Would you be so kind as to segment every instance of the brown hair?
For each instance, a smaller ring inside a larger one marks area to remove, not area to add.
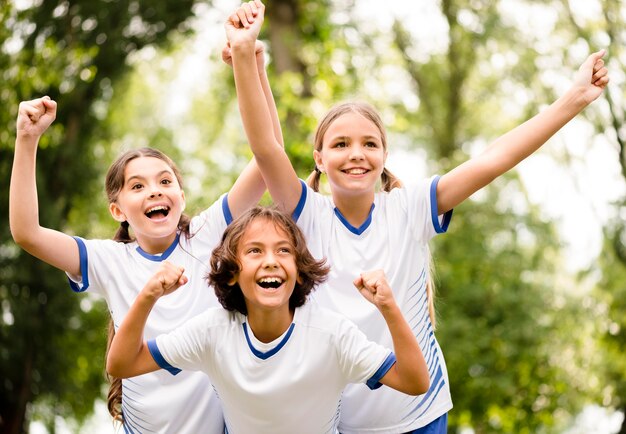
[[[110,384],[107,399],[107,404],[108,410],[114,421],[117,422],[123,423],[122,404],[122,383],[121,379],[110,375],[105,371],[106,377]],[[112,341],[115,335],[115,330],[113,321],[111,318],[109,321],[107,333],[107,344],[105,356],[105,361],[108,356]]]
[[[233,285],[229,284],[241,268],[238,258],[238,245],[246,230],[252,222],[261,218],[286,232],[295,251],[295,261],[299,279],[289,300],[290,310],[303,305],[312,289],[325,280],[329,271],[329,267],[325,265],[325,260],[317,261],[308,250],[304,236],[291,217],[274,207],[265,207],[257,206],[252,208],[231,223],[224,233],[220,245],[213,251],[210,262],[211,270],[207,276],[209,284],[213,286],[218,299],[224,308],[230,311],[237,311],[245,315],[247,311],[244,297],[238,282]]]
[[[432,255],[429,248],[427,249],[428,259],[428,278],[426,282],[426,289],[428,304],[429,314],[433,328],[433,330],[436,330],[436,311],[434,303],[435,295],[435,270]]]
[[[107,173],[105,183],[105,189],[109,203],[112,203],[116,201],[120,192],[124,185],[124,175],[125,169],[129,162],[136,158],[145,157],[151,157],[160,159],[166,163],[172,170],[182,190],[183,186],[182,178],[178,169],[174,162],[166,155],[162,152],[153,148],[146,147],[127,151],[120,155],[110,167]],[[123,422],[123,416],[121,408],[122,402],[122,384],[121,379],[111,376],[106,374],[110,384],[107,399],[107,406],[110,414],[115,421]],[[120,223],[120,227],[114,236],[113,240],[124,243],[129,243],[135,240],[130,235],[128,222],[125,221]],[[190,217],[183,213],[179,219],[178,228],[188,239],[190,236]],[[108,330],[106,354],[108,353],[115,331],[113,321],[114,320],[110,319]]]
[[[321,153],[323,146],[323,138],[330,125],[338,118],[347,113],[353,112],[359,114],[374,123],[380,132],[383,149],[387,151],[387,143],[386,132],[381,118],[377,111],[369,104],[365,102],[354,101],[338,104],[331,108],[318,124],[314,138],[314,149]],[[388,192],[397,187],[402,187],[402,182],[391,173],[387,168],[383,168],[381,176],[383,190]],[[321,172],[316,166],[314,170],[309,176],[306,182],[314,191],[318,191]]]

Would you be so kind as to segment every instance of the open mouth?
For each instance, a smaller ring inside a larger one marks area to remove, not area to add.
[[[260,286],[265,289],[276,289],[280,287],[283,283],[284,281],[281,279],[277,277],[268,277],[266,278],[258,279],[257,284]]]
[[[145,214],[148,218],[153,219],[158,219],[166,217],[169,213],[170,209],[168,207],[160,205],[151,208],[146,211]]]

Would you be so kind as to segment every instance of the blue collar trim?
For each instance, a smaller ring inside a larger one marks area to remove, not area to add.
[[[160,255],[153,255],[146,252],[138,246],[136,247],[137,252],[147,259],[156,262],[161,262],[165,260],[170,256],[177,246],[179,242],[180,234],[181,233],[177,233],[176,237],[172,244]]]
[[[351,225],[348,221],[335,206],[334,210],[335,214],[347,229],[353,233],[359,235],[363,233],[370,225],[372,221],[372,216],[375,206],[374,202],[371,206],[368,216],[364,223],[358,228]]]
[[[281,341],[272,349],[266,352],[259,351],[253,346],[249,336],[247,325],[245,322],[242,324],[247,343],[250,349],[255,356],[263,360],[265,360],[277,353],[286,343],[289,339],[292,333],[295,326],[295,322],[291,324],[287,332]]]

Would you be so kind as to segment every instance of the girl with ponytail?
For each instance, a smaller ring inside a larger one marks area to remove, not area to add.
[[[163,153],[156,149],[144,148],[124,152],[111,166],[106,177],[106,190],[111,215],[120,225],[112,240],[84,239],[39,226],[35,185],[35,152],[38,139],[52,119],[45,125],[46,117],[54,113],[55,103],[46,97],[21,104],[15,155],[10,191],[10,223],[14,240],[31,254],[66,272],[72,289],[76,292],[87,291],[101,295],[106,299],[111,316],[109,343],[142,286],[166,259],[185,265],[189,282],[176,295],[176,299],[168,300],[156,308],[145,329],[145,337],[149,339],[179,326],[187,320],[211,307],[219,306],[215,293],[207,284],[205,276],[209,270],[209,256],[230,221],[258,202],[265,188],[259,172],[254,162],[246,168],[231,190],[193,219],[184,214],[185,198],[181,177],[176,165]],[[190,432],[223,433],[224,423],[221,405],[207,376],[197,372],[185,372],[173,379],[163,373],[156,372],[125,380],[109,377],[108,407],[114,421],[123,423],[124,432],[148,432],[171,433]]]
[[[447,413],[452,407],[446,364],[434,333],[433,287],[428,242],[437,234],[446,232],[451,219],[453,208],[540,148],[550,137],[600,95],[608,82],[607,70],[602,60],[603,51],[591,55],[581,67],[570,90],[547,109],[500,138],[482,154],[471,159],[446,174],[422,180],[415,185],[404,187],[385,167],[388,149],[385,131],[380,117],[368,103],[349,102],[336,105],[322,118],[316,131],[313,155],[316,166],[306,183],[299,180],[284,150],[267,128],[272,117],[262,103],[261,84],[254,74],[253,42],[258,36],[260,21],[247,28],[226,28],[233,51],[235,81],[242,120],[252,150],[273,200],[283,210],[290,212],[305,235],[310,250],[316,258],[325,258],[332,269],[327,280],[313,296],[322,306],[335,310],[355,322],[368,338],[385,346],[391,345],[391,337],[371,306],[366,305],[351,284],[364,269],[384,269],[400,306],[419,343],[428,365],[431,386],[425,395],[412,397],[385,387],[373,393],[360,385],[348,385],[343,394],[339,430],[342,434],[393,433],[445,434],[447,427]],[[326,177],[331,196],[317,193],[321,175]]]
[[[151,339],[176,328],[191,318],[211,307],[220,306],[215,293],[206,280],[211,252],[217,246],[226,227],[235,218],[257,203],[265,190],[263,179],[254,161],[246,167],[231,189],[193,219],[184,214],[185,197],[181,175],[172,160],[156,149],[145,148],[124,152],[111,166],[106,177],[106,190],[111,216],[121,224],[113,240],[87,240],[40,226],[36,182],[36,155],[39,139],[56,117],[56,103],[47,96],[20,103],[17,123],[17,135],[10,190],[10,227],[15,242],[34,256],[66,272],[73,290],[77,292],[89,291],[101,295],[106,299],[112,319],[109,335],[110,339],[123,320],[139,291],[166,259],[184,267],[188,283],[156,306],[144,329],[144,339]],[[124,432],[193,433],[224,433],[224,421],[221,406],[208,377],[202,373],[187,371],[173,377],[164,370],[122,380],[113,378],[108,398],[109,410],[114,419],[123,422]],[[263,46],[255,47],[257,77],[267,95],[264,101],[275,117],[274,127],[279,128],[273,100],[265,72]],[[230,64],[230,55],[226,47],[222,53],[223,61]],[[257,14],[252,5],[244,4],[251,17]],[[278,141],[283,139],[278,128],[275,132]]]

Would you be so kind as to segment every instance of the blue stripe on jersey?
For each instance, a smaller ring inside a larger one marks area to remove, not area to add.
[[[153,358],[159,367],[166,370],[172,374],[172,375],[176,375],[181,372],[181,369],[176,368],[167,362],[161,353],[158,347],[155,339],[150,339],[147,343],[148,348]]]
[[[324,430],[324,434],[336,434],[340,416],[341,400],[339,400],[335,414],[325,423],[323,428]]]
[[[181,233],[177,233],[176,237],[172,244],[160,255],[153,255],[146,252],[139,246],[136,247],[137,252],[147,259],[156,262],[161,262],[165,260],[170,256],[177,246],[179,242],[180,234]]]
[[[342,399],[340,398],[337,405],[336,411],[332,419],[331,420],[332,424],[328,432],[334,434],[338,434],[338,429],[337,429],[339,424],[341,412]]]
[[[125,432],[134,434],[135,433],[142,433],[151,431],[150,428],[151,428],[149,424],[144,426],[137,423],[136,418],[132,417],[129,411],[124,411],[124,428]],[[146,422],[143,419],[142,422]]]
[[[128,425],[126,421],[126,417],[125,415],[123,416],[124,420],[123,426],[124,430],[124,433],[127,434],[134,434],[134,432]]]
[[[372,391],[382,386],[382,383],[379,382],[382,377],[386,374],[396,361],[396,357],[394,353],[390,351],[390,353],[382,364],[369,380],[367,380],[366,384]]]
[[[79,260],[82,285],[79,286],[76,282],[73,282],[68,276],[68,281],[71,288],[74,292],[82,292],[86,290],[89,286],[88,271],[88,256],[84,240],[78,237],[73,237],[76,242],[78,246],[79,252]]]
[[[138,402],[142,397],[128,385],[134,383],[132,379],[125,379],[122,384],[123,388],[122,397],[122,412],[124,419],[124,426],[125,432],[136,433],[148,432],[152,427],[150,422],[148,422],[150,415],[138,409],[132,407],[133,402]],[[139,399],[133,399],[133,396],[137,396]]]
[[[431,184],[430,189],[431,215],[432,223],[437,233],[445,233],[449,225],[452,215],[453,210],[447,211],[444,215],[441,225],[438,218],[439,213],[437,203],[436,188],[440,178],[439,176],[435,176]]]
[[[231,211],[228,204],[228,194],[227,194],[223,197],[222,204],[222,209],[227,226],[228,225],[233,221],[233,219]]]
[[[291,335],[295,326],[295,322],[291,324],[287,332],[281,341],[272,349],[266,352],[259,351],[253,346],[250,340],[246,323],[243,323],[242,325],[247,342],[250,349],[253,354],[260,359],[265,360],[277,353],[286,343]]]
[[[302,211],[306,202],[307,194],[307,187],[304,181],[300,180],[301,185],[302,189],[301,196],[297,205],[292,214],[292,219],[297,222],[298,219],[301,214]]]
[[[444,376],[428,307],[428,298],[426,289],[427,283],[427,271],[423,268],[417,278],[409,287],[410,295],[405,303],[408,308],[405,312],[405,316],[420,346],[427,365],[430,379],[430,386],[426,394],[413,398],[407,403],[402,420],[415,420],[425,414],[435,401],[440,391],[446,383]],[[432,185],[437,185],[434,181]]]
[[[431,381],[431,386],[426,394],[421,396],[420,402],[411,410],[407,414],[403,419],[404,420],[411,416],[414,419],[420,418],[431,406],[435,400],[437,395],[441,389],[445,384],[445,380],[443,378],[443,374],[441,368],[439,368],[435,377],[433,381]],[[417,415],[413,415],[417,410],[421,410]]]
[[[137,423],[131,412],[127,410],[127,406],[123,405],[123,409],[124,425],[123,423],[125,433],[129,433],[131,434],[145,432],[149,431],[145,426],[142,426]]]
[[[372,221],[372,213],[376,205],[372,204],[367,218],[363,224],[357,228],[350,224],[347,220],[335,206],[334,213],[348,230],[354,234],[359,235],[363,233],[370,225]]]

